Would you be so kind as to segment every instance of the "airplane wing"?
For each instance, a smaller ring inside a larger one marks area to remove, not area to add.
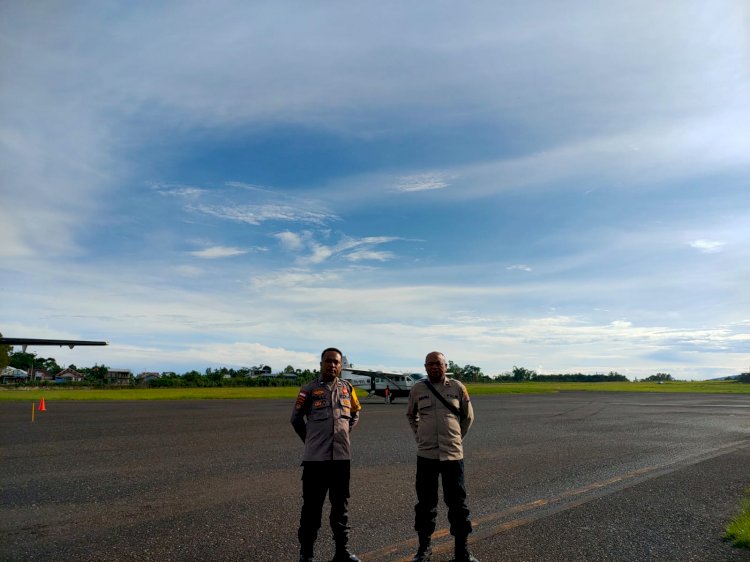
[[[25,353],[27,346],[32,345],[51,346],[55,345],[62,346],[67,346],[72,349],[75,346],[105,346],[109,343],[105,341],[69,340],[48,339],[28,338],[22,338],[0,337],[0,345],[21,346]]]

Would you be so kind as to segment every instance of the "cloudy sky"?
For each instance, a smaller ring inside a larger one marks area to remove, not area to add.
[[[544,373],[617,371],[633,378],[667,371],[677,378],[700,379],[743,372],[750,364],[750,6],[745,0],[651,0],[490,2],[57,2],[9,0],[0,4],[0,331],[6,336],[99,339],[110,341],[108,348],[36,348],[37,354],[86,367],[98,363],[140,372],[258,365],[315,367],[321,348],[335,344],[359,367],[418,370],[426,353],[438,348],[456,363],[477,365],[492,376],[520,365]]]

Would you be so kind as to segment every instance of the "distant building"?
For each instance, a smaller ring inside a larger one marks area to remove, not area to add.
[[[247,376],[252,378],[257,377],[268,377],[272,376],[272,368],[266,365],[262,365],[258,367],[253,367],[248,370]]]
[[[8,366],[0,371],[0,384],[9,384],[27,381],[29,376],[27,372],[23,370]]]
[[[146,383],[160,378],[162,373],[156,372],[143,372],[137,375],[139,382]]]
[[[128,369],[109,369],[105,377],[105,383],[107,384],[124,386],[132,384],[133,379],[132,372]]]
[[[62,371],[55,376],[55,382],[67,383],[70,382],[80,382],[84,380],[85,376],[81,373],[71,368],[67,368]]]
[[[41,368],[34,368],[28,370],[29,381],[36,381],[40,382],[47,381],[52,381],[56,378],[45,369]]]

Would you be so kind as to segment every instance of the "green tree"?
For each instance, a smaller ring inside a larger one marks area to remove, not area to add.
[[[62,369],[57,363],[55,359],[50,357],[42,360],[41,366],[48,372],[53,375],[58,374]]]
[[[738,376],[737,380],[742,383],[750,383],[750,369],[747,373],[743,373]]]
[[[215,384],[220,382],[223,378],[223,374],[222,369],[215,369],[207,368],[205,374],[205,378]]]
[[[537,377],[537,373],[535,371],[521,367],[514,366],[512,370],[512,377],[514,381],[520,382],[533,380]]]
[[[10,365],[10,359],[9,352],[10,346],[0,345],[0,370],[4,369]]]
[[[665,382],[674,380],[671,374],[665,373],[657,373],[656,375],[652,375],[644,379],[644,381],[655,382],[653,381],[660,382]]]
[[[465,365],[463,368],[463,376],[465,381],[476,382],[480,381],[484,376],[480,367],[475,366],[471,365]]]
[[[54,358],[37,357],[36,354],[24,352],[11,352],[9,357],[10,361],[9,362],[10,366],[27,371],[32,368],[44,369],[51,374],[55,375],[62,370]]]
[[[36,354],[20,351],[22,352],[10,352],[10,366],[27,371],[32,368],[32,365],[38,365],[36,358]]]
[[[6,367],[10,364],[10,354],[12,347],[8,345],[0,345],[0,371]],[[2,337],[2,333],[0,333],[0,337]]]
[[[85,376],[86,380],[90,382],[98,383],[102,383],[106,380],[106,376],[109,370],[107,366],[101,365],[95,365],[94,367],[83,369],[82,372]]]
[[[458,380],[465,382],[477,382],[486,378],[479,367],[468,364],[462,367],[449,360],[447,370],[448,373]]]
[[[202,381],[203,383],[203,378],[199,372],[195,370],[191,370],[183,375],[183,380],[190,386],[203,386]]]
[[[301,371],[299,370],[296,371],[297,375],[297,380],[300,384],[304,384],[311,381],[316,380],[319,376],[319,370],[312,370],[306,369]]]

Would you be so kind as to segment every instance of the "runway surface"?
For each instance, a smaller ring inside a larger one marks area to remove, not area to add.
[[[289,423],[293,401],[215,400],[170,402],[49,402],[31,424],[30,403],[0,403],[0,494],[0,560],[110,561],[185,560],[296,561],[298,550],[296,534],[300,506],[302,445]],[[597,393],[565,393],[545,395],[477,396],[473,400],[477,421],[466,441],[466,477],[475,529],[469,544],[480,561],[731,561],[750,560],[750,551],[734,549],[721,539],[726,524],[736,511],[743,490],[750,486],[750,396],[683,394]],[[391,405],[366,401],[361,423],[353,435],[351,547],[365,562],[409,560],[416,547],[413,525],[415,450],[402,399]],[[435,560],[445,562],[453,558],[444,505],[440,505]],[[326,513],[316,549],[316,560],[329,560],[333,554]]]

